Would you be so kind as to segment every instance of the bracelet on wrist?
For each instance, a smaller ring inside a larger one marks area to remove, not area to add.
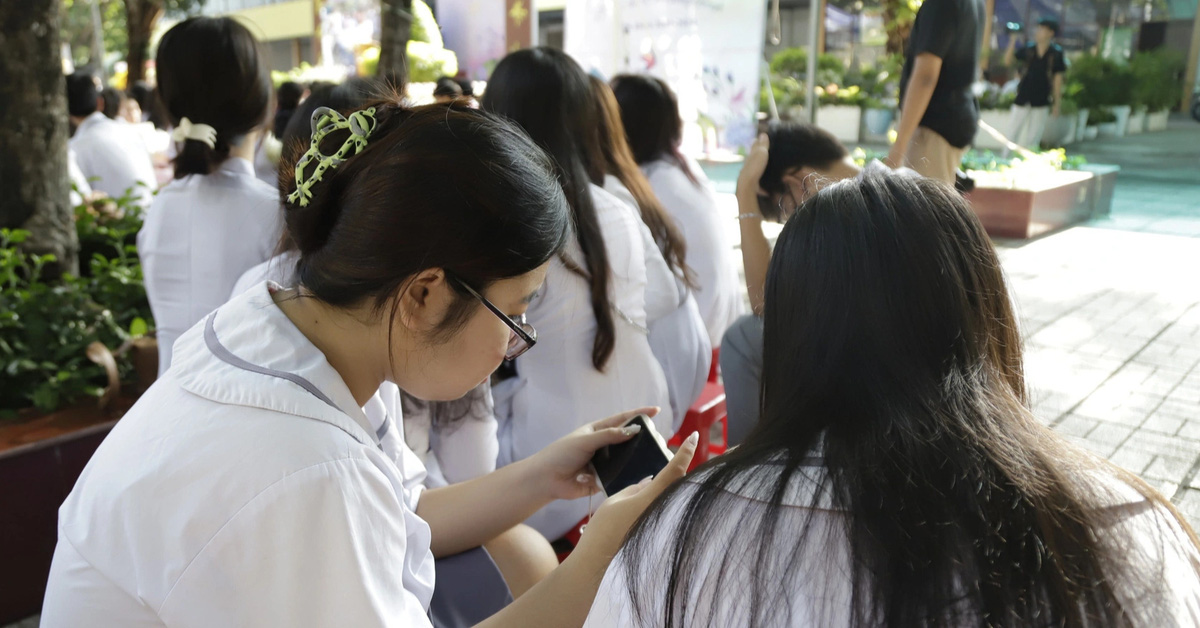
[[[760,213],[756,212],[747,212],[747,213],[738,214],[737,218],[739,221],[754,218],[761,220],[764,218]]]

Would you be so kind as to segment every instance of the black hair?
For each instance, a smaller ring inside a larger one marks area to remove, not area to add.
[[[159,43],[156,58],[159,96],[172,125],[177,125],[185,117],[194,123],[212,126],[217,132],[216,147],[211,149],[205,142],[189,139],[183,143],[175,160],[175,178],[181,178],[193,174],[209,174],[228,158],[231,146],[252,131],[266,126],[271,109],[273,91],[268,68],[263,59],[257,42],[249,30],[235,19],[224,17],[196,17],[182,21],[165,33]]]
[[[66,76],[68,112],[70,116],[79,117],[86,117],[99,110],[100,85],[97,78],[89,72],[79,71]]]
[[[811,618],[849,613],[851,626],[1127,626],[1133,623],[1114,591],[1116,583],[1147,588],[1148,606],[1163,607],[1165,582],[1132,582],[1126,570],[1128,549],[1104,530],[1113,523],[1114,488],[1088,481],[1099,475],[1117,479],[1144,495],[1162,527],[1183,531],[1194,546],[1196,536],[1162,496],[1130,474],[1066,442],[1032,415],[1025,389],[1019,333],[997,253],[967,202],[950,188],[928,179],[869,168],[862,176],[826,187],[803,204],[783,228],[770,264],[765,293],[761,415],[745,443],[699,468],[688,482],[677,483],[656,500],[632,528],[623,551],[627,582],[662,582],[666,597],[631,586],[632,603],[641,625],[693,626],[731,600],[749,610],[748,626],[792,625],[789,586],[847,586],[850,598],[818,594],[804,611]],[[803,557],[833,556],[828,539],[847,547],[848,569],[813,573],[798,567]],[[785,495],[801,495],[800,529],[779,527]],[[727,491],[751,490],[760,501],[731,500]],[[715,582],[720,596],[696,597],[694,592]],[[814,518],[819,511],[832,518],[829,527]],[[678,521],[663,519],[667,512],[682,513]],[[719,521],[735,523],[714,534]],[[1145,626],[1170,625],[1153,617]],[[670,539],[661,552],[656,538]]]
[[[622,74],[615,77],[610,83],[619,106],[629,145],[638,164],[642,165],[661,159],[666,159],[676,164],[694,184],[699,185],[699,180],[692,171],[679,149],[682,138],[682,124],[676,95],[663,80],[647,75]]]
[[[767,133],[770,144],[768,161],[759,182],[759,187],[769,195],[785,194],[789,191],[783,177],[789,171],[802,168],[826,169],[849,156],[847,149],[830,132],[811,124],[791,122],[778,122],[771,125]],[[760,196],[760,208],[765,218],[776,221],[782,218],[780,208]]]
[[[454,79],[448,76],[444,76],[437,79],[433,93],[434,96],[440,96],[453,98],[464,95],[461,85]]]
[[[298,107],[304,92],[304,87],[298,83],[291,81],[286,81],[279,86],[276,91],[276,112],[274,117],[273,130],[274,135],[278,138],[282,137],[288,123]]]
[[[1052,17],[1044,17],[1038,20],[1038,25],[1050,29],[1056,37],[1060,32],[1060,24],[1058,20]]]
[[[615,347],[615,326],[609,294],[610,269],[608,255],[589,185],[604,176],[598,131],[600,113],[586,74],[580,66],[563,51],[546,47],[535,47],[510,53],[493,70],[482,104],[484,109],[507,117],[523,127],[530,137],[554,158],[566,197],[573,213],[576,235],[586,267],[580,268],[566,257],[562,258],[565,265],[588,281],[596,327],[592,355],[593,367],[602,371]]]
[[[474,96],[474,88],[470,79],[465,77],[463,78],[458,78],[454,79],[460,88],[463,96],[472,97]]]
[[[374,103],[377,126],[363,152],[330,171],[311,190],[313,197],[307,206],[285,201],[286,228],[301,254],[296,270],[297,282],[319,300],[336,307],[370,305],[379,310],[409,279],[424,269],[441,268],[481,293],[495,280],[519,276],[538,268],[561,250],[569,233],[569,212],[550,159],[512,124],[483,112],[455,106],[433,105],[408,109],[391,100]],[[481,303],[456,286],[460,300],[439,326],[439,334],[449,334],[460,327]],[[347,137],[347,130],[329,134],[322,151],[332,155]],[[293,163],[281,167],[284,196],[294,190]],[[448,188],[459,191],[447,197]]]
[[[118,90],[111,86],[107,86],[101,91],[100,96],[104,101],[103,110],[104,115],[110,119],[116,119],[120,112],[121,103],[124,99],[124,95]]]

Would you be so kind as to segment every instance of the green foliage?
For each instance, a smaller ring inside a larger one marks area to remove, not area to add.
[[[76,227],[84,251],[90,251],[83,277],[65,276],[55,281],[44,280],[42,270],[54,256],[30,256],[18,247],[29,235],[24,231],[0,230],[0,367],[6,384],[0,390],[0,418],[13,416],[18,409],[32,406],[45,413],[88,396],[98,396],[107,380],[104,370],[86,358],[86,347],[97,340],[114,350],[131,337],[149,333],[152,318],[145,292],[142,271],[133,241],[141,224],[140,208],[129,194],[119,199],[94,200],[76,207]],[[118,360],[123,381],[134,375],[128,360]]]
[[[862,107],[869,109],[893,109],[898,107],[899,88],[903,65],[903,57],[899,55],[888,55],[875,65],[848,69],[844,79],[847,86],[857,86],[862,92]]]
[[[406,47],[410,82],[432,82],[443,76],[455,76],[458,71],[458,61],[454,52],[445,48],[437,47],[430,43],[410,40]]]
[[[1185,64],[1184,57],[1176,51],[1164,49],[1137,53],[1130,62],[1129,67],[1133,77],[1133,100],[1135,104],[1146,107],[1151,111],[1159,111],[1173,108],[1178,104],[1182,90],[1182,75]]]
[[[1076,59],[1068,70],[1067,81],[1078,86],[1077,91],[1073,97],[1080,108],[1097,109],[1101,107],[1129,105],[1133,103],[1133,91],[1134,77],[1130,68],[1119,64],[1111,60],[1092,55],[1085,55]]]
[[[1009,109],[1014,105],[1016,97],[1015,92],[1004,93],[1001,87],[991,83],[988,83],[987,87],[978,100],[980,109],[985,110],[1005,110]]]
[[[432,10],[423,0],[413,0],[412,7],[413,21],[410,36],[410,41],[415,41],[429,43],[438,48],[444,48],[444,41]]]
[[[76,65],[84,65],[90,62],[93,34],[93,24],[89,7],[93,1],[99,5],[102,28],[102,39],[106,53],[124,54],[127,48],[128,37],[126,26],[126,14],[124,3],[120,0],[63,0],[61,10],[60,34],[62,41],[70,46],[72,59]]]
[[[770,62],[770,70],[773,75],[781,77],[789,77],[801,82],[805,81],[807,74],[807,48],[788,48],[775,53]],[[842,84],[847,70],[839,57],[828,53],[818,55],[817,64],[817,85]]]
[[[1098,107],[1089,111],[1088,126],[1095,126],[1101,124],[1112,123],[1117,121],[1117,116],[1108,107]]]
[[[989,150],[969,150],[964,157],[961,168],[965,171],[1004,172],[1019,166],[1027,162],[1034,162],[1040,166],[1044,166],[1052,170],[1077,170],[1088,162],[1083,155],[1067,156],[1065,149],[1058,148],[1037,153],[1033,156],[1028,158],[1018,157],[1002,157]]]

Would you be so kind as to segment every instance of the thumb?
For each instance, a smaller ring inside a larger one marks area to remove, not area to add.
[[[696,451],[699,438],[699,432],[693,432],[683,443],[666,467],[656,475],[649,485],[639,492],[639,496],[643,496],[647,501],[651,501],[664,491],[672,484],[685,476]]]

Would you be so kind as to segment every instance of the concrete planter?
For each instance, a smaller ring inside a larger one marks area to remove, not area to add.
[[[1073,142],[1075,137],[1075,132],[1076,116],[1072,115],[1068,116],[1061,115],[1056,118],[1052,117],[1047,121],[1047,125],[1042,138],[1042,142],[1049,146],[1065,146]]]
[[[894,118],[894,111],[890,109],[865,109],[863,115],[865,129],[868,134],[877,136],[886,135]]]
[[[1119,137],[1119,122],[1108,122],[1099,124],[1093,127],[1097,129],[1097,137],[1104,138],[1112,138]]]
[[[1126,135],[1130,117],[1132,113],[1132,106],[1116,106],[1112,107],[1112,111],[1116,118],[1115,137],[1122,137]]]
[[[1081,109],[1076,115],[1076,124],[1075,141],[1082,141],[1086,138],[1087,128],[1087,124],[1089,116],[1089,110],[1085,109]]]
[[[1011,112],[1009,109],[998,110],[989,109],[980,111],[980,120],[989,125],[1001,133],[1006,135],[1010,132]],[[997,151],[1004,150],[1004,145],[987,133],[979,130],[975,135],[974,146],[978,149]]]
[[[819,107],[817,114],[817,123],[819,127],[831,133],[840,141],[853,144],[858,143],[860,139],[859,133],[863,115],[862,110],[856,106],[828,105]]]
[[[1065,226],[1083,221],[1096,216],[1108,214],[1111,208],[1112,192],[1119,167],[1090,164],[1087,170],[1058,172],[1048,177],[1033,189],[1021,189],[978,187],[968,195],[972,207],[989,235],[996,237],[1028,239]]]
[[[1129,118],[1127,130],[1126,131],[1127,135],[1135,135],[1144,133],[1146,129],[1146,125],[1147,113],[1146,109],[1142,108],[1132,112]]]
[[[1166,131],[1169,118],[1169,110],[1164,110],[1147,113],[1146,131],[1151,132]]]
[[[1096,140],[1099,136],[1099,130],[1098,126],[1092,125],[1094,126],[1087,126],[1084,135],[1084,140]]]

